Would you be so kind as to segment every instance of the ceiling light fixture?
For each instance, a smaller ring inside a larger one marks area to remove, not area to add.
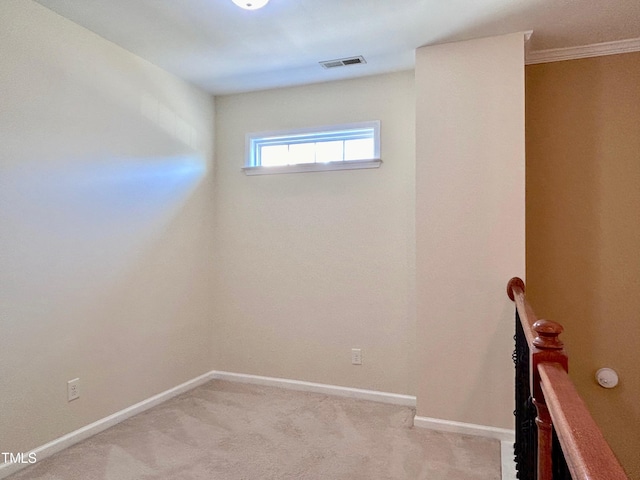
[[[249,10],[255,10],[263,7],[267,4],[269,0],[232,0],[236,5],[244,9]]]

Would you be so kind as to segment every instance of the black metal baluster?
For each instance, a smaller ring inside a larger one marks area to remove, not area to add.
[[[537,458],[537,427],[535,423],[536,409],[532,401],[529,380],[529,349],[519,316],[516,310],[515,319],[515,350],[513,354],[513,358],[515,365],[515,399],[516,409],[514,413],[515,417],[515,429],[516,435],[514,450],[517,473],[517,478],[521,480],[536,480]]]

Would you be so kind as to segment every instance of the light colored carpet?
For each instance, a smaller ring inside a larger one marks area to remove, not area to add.
[[[500,443],[496,440],[430,431],[411,427],[414,409],[365,401],[215,380],[177,397],[13,475],[9,479],[50,480],[267,480],[272,479],[337,480],[414,479],[443,480],[500,480]]]

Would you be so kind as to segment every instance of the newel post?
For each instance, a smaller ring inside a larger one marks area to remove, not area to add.
[[[543,395],[538,367],[542,363],[558,363],[566,370],[568,370],[568,360],[563,348],[563,344],[559,337],[563,330],[562,325],[546,320],[538,320],[532,326],[537,335],[533,342],[533,347],[530,351],[530,384],[533,401],[537,411],[536,423],[538,431],[537,466],[537,480],[552,480],[553,476],[552,453],[552,423],[550,414]]]

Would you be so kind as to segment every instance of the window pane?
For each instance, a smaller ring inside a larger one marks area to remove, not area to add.
[[[320,163],[324,163],[334,161],[343,161],[343,141],[330,141],[328,142],[322,142],[316,143],[316,162]]]
[[[344,142],[345,146],[344,160],[349,160],[374,159],[374,138],[367,138],[369,139],[348,140]]]
[[[303,128],[294,130],[265,133],[252,133],[247,135],[247,144],[248,148],[246,153],[245,168],[296,165],[301,165],[323,164],[316,167],[323,170],[330,169],[332,162],[379,160],[379,134],[380,122],[373,121],[339,125],[331,127]],[[351,165],[336,165],[336,169],[343,169]],[[301,170],[313,169],[308,166]]]
[[[315,143],[302,143],[300,144],[293,144],[289,145],[289,164],[314,163],[315,161]]]
[[[260,149],[260,158],[262,166],[273,166],[288,165],[288,145],[273,145],[271,146],[262,146]]]

